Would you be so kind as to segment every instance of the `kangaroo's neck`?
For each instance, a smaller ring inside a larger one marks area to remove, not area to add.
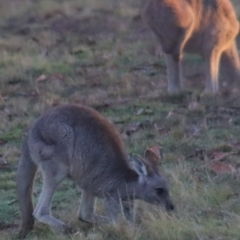
[[[141,188],[140,185],[140,178],[138,174],[133,170],[129,168],[130,169],[126,170],[124,178],[124,181],[122,181],[119,187],[119,191],[121,194],[122,201],[123,200],[127,199],[126,200],[138,198],[137,196],[138,196],[139,189]]]

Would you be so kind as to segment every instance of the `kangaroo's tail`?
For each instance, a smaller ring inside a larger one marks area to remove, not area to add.
[[[25,238],[29,232],[33,229],[34,223],[33,211],[32,194],[32,188],[34,179],[37,169],[37,167],[30,157],[29,148],[27,143],[27,139],[25,141],[22,148],[22,155],[19,162],[18,167],[16,179],[17,191],[17,196],[20,208],[21,218],[22,222],[21,229],[19,234],[19,238]]]

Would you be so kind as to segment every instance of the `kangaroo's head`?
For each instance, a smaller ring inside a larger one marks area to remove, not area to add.
[[[159,204],[165,207],[169,211],[173,210],[174,206],[170,197],[168,185],[165,178],[160,174],[158,168],[159,158],[151,149],[146,150],[144,159],[143,159],[137,155],[131,155],[130,159],[132,166],[139,176],[138,181],[138,185],[135,189],[136,198],[141,199],[147,202],[154,204]]]

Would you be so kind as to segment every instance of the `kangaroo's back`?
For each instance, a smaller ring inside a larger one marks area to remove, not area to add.
[[[99,155],[108,155],[114,157],[110,160],[119,166],[121,165],[125,166],[128,165],[124,147],[124,143],[113,125],[96,111],[91,108],[79,105],[68,105],[59,107],[47,112],[38,119],[37,120],[31,130],[29,138],[31,143],[35,143],[41,141],[48,145],[58,144],[57,138],[63,138],[62,141],[70,135],[70,129],[73,131],[74,139],[72,154],[69,158],[73,159],[78,158],[83,155],[95,157]],[[60,132],[55,129],[61,125],[63,126]]]
[[[32,158],[38,161],[46,161],[43,159],[53,158],[67,168],[68,175],[78,182],[80,187],[87,190],[91,181],[91,190],[96,194],[101,191],[108,191],[116,186],[121,179],[129,179],[131,182],[132,175],[125,151],[123,141],[114,127],[110,122],[96,111],[88,107],[76,105],[63,106],[58,107],[46,113],[37,120],[30,132],[28,142],[30,146]],[[109,178],[114,178],[110,185]]]

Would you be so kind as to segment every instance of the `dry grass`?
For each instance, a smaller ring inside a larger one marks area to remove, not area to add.
[[[76,217],[80,193],[76,189],[73,183],[69,181],[62,184],[57,192],[53,201],[53,211],[55,215],[69,223],[76,229],[76,233],[70,236],[63,236],[57,233],[52,233],[47,226],[37,223],[29,239],[85,239],[89,240],[102,239],[134,239],[138,240],[153,239],[159,240],[188,239],[239,239],[240,210],[239,201],[239,152],[240,132],[239,87],[229,89],[222,86],[220,95],[214,98],[200,97],[203,86],[202,77],[189,77],[200,71],[201,63],[198,58],[193,58],[185,63],[186,85],[189,91],[177,96],[171,97],[165,94],[166,86],[166,65],[158,50],[155,38],[142,23],[139,17],[139,10],[143,1],[127,0],[120,1],[74,0],[41,0],[37,1],[29,0],[0,0],[0,70],[1,74],[0,89],[0,226],[1,233],[0,239],[15,239],[20,221],[15,192],[15,173],[22,139],[31,123],[44,110],[63,103],[80,103],[92,106],[113,121],[125,140],[128,151],[142,154],[146,147],[160,145],[164,150],[164,157],[161,167],[170,182],[173,196],[177,209],[171,216],[157,208],[140,202],[137,203],[138,209],[135,223],[121,222],[117,227],[109,226],[91,226],[79,222]],[[224,158],[220,162],[232,164],[236,171],[231,174],[216,174],[210,169],[212,152],[235,153]],[[34,192],[37,196],[41,188],[41,179],[37,177]],[[240,4],[235,0],[234,4],[240,16]],[[101,201],[98,211],[103,211]]]

